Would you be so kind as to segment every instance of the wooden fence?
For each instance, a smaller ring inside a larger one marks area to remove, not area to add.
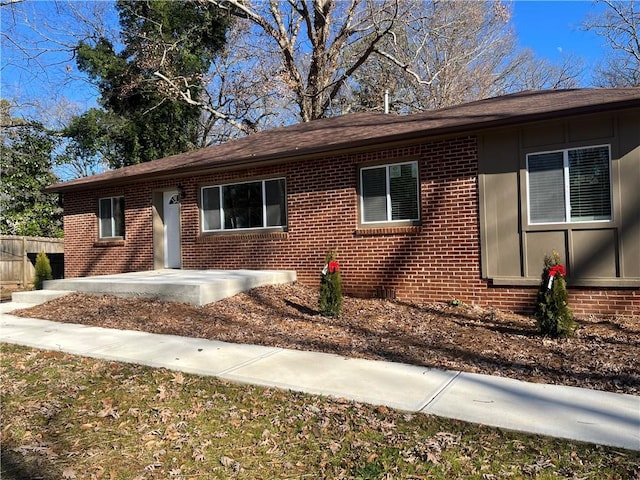
[[[54,278],[62,278],[64,273],[64,246],[63,239],[59,238],[30,237],[16,236],[2,236],[0,238],[0,279],[2,284],[13,284],[27,286],[32,283],[35,275],[35,261],[37,254],[43,251],[48,254],[51,264]]]

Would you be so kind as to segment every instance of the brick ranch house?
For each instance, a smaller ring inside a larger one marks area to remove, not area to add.
[[[532,311],[545,256],[556,250],[567,268],[570,302],[575,313],[632,314],[640,313],[640,88],[530,91],[407,116],[368,113],[352,114],[265,131],[218,145],[51,186],[47,190],[63,195],[66,278],[165,268],[202,269],[294,269],[302,283],[317,286],[327,250],[337,249],[346,293],[362,296],[395,294],[400,300],[443,301],[458,299],[467,303],[517,311]]]

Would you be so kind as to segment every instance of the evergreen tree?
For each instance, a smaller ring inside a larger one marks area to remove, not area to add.
[[[43,288],[43,284],[45,280],[50,280],[53,278],[52,274],[52,270],[49,258],[43,250],[36,256],[34,286],[36,290],[40,290]]]
[[[124,48],[118,53],[110,40],[101,37],[94,45],[81,41],[77,48],[77,62],[80,70],[86,72],[99,88],[101,109],[91,109],[73,121],[64,133],[73,140],[66,151],[66,155],[103,155],[110,167],[114,168],[149,161],[195,148],[198,137],[201,112],[200,108],[175,99],[154,73],[159,72],[188,84],[191,97],[198,98],[203,92],[203,79],[218,51],[224,46],[227,23],[226,16],[214,6],[193,2],[154,0],[121,0],[117,2]]]
[[[339,267],[336,257],[335,251],[330,251],[327,255],[325,268],[323,269],[320,288],[319,307],[321,314],[328,317],[338,317],[341,313],[343,302],[341,273]]]
[[[568,296],[565,279],[566,273],[564,266],[559,263],[559,255],[555,251],[552,257],[545,256],[545,265],[537,298],[535,316],[540,333],[554,337],[569,337],[573,335],[577,327],[568,304]]]
[[[0,184],[0,233],[6,235],[62,237],[62,210],[58,203],[58,195],[45,194],[42,189],[58,180],[52,171],[52,153],[57,143],[57,138],[45,131],[42,125],[36,123],[28,124],[21,119],[13,119],[8,114],[10,107],[6,100],[0,101],[3,110],[2,119],[0,154],[0,170],[2,177]]]

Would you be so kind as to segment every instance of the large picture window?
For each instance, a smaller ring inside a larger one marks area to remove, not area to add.
[[[286,195],[284,179],[277,179],[206,187],[201,188],[202,222],[202,229],[206,232],[211,231],[281,227],[286,226]]]
[[[597,146],[531,154],[527,155],[529,224],[565,223],[599,221],[607,221],[612,219],[611,193],[611,163],[609,146]]]
[[[109,197],[99,199],[99,234],[100,238],[124,238],[125,234],[124,205],[124,197]]]
[[[361,215],[362,223],[371,223],[405,221],[419,221],[419,182],[417,161],[404,163],[362,168],[360,177],[361,183]]]

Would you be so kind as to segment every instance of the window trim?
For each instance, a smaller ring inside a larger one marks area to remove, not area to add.
[[[397,226],[408,226],[419,225],[421,220],[421,187],[419,161],[415,159],[405,161],[389,163],[369,165],[360,167],[358,173],[359,183],[358,181],[359,210],[358,221],[360,226],[367,227],[376,227],[388,225]],[[416,196],[417,218],[393,220],[391,218],[393,213],[391,200],[390,185],[391,178],[390,173],[390,167],[398,166],[415,165],[416,171]],[[365,211],[363,189],[364,191],[363,174],[365,170],[379,169],[385,167],[386,193],[386,202],[387,220],[365,221],[364,217]]]
[[[584,225],[594,223],[602,224],[614,222],[613,183],[613,164],[611,144],[597,144],[571,147],[542,151],[531,152],[526,154],[525,164],[526,182],[526,200],[527,226],[534,227],[549,225]],[[609,187],[609,203],[611,211],[610,218],[597,220],[592,219],[580,221],[571,221],[571,213],[569,163],[569,151],[577,150],[602,148],[606,147],[608,151]],[[531,198],[529,164],[529,160],[530,156],[557,153],[561,152],[563,157],[563,178],[565,202],[564,209],[565,220],[553,222],[531,222]]]
[[[107,197],[100,197],[98,200],[98,238],[101,240],[124,240],[126,233],[125,211],[124,202],[124,195],[115,195]],[[103,235],[102,226],[102,203],[105,199],[110,201],[111,211],[110,221],[111,231],[116,233],[116,216],[114,215],[115,209],[115,200],[120,200],[122,205],[123,227],[122,235],[115,235],[107,236]]]
[[[200,231],[204,234],[220,234],[252,232],[280,232],[286,230],[288,225],[287,192],[287,186],[286,177],[271,177],[269,178],[248,180],[201,186],[199,198],[200,202]],[[263,226],[257,227],[231,228],[225,228],[223,199],[223,188],[231,186],[242,185],[253,183],[262,183],[262,220]],[[267,221],[266,182],[284,180],[284,217],[285,221],[283,225],[271,226],[266,225]],[[220,222],[221,229],[205,229],[205,224],[204,193],[205,189],[212,189],[219,188]]]

